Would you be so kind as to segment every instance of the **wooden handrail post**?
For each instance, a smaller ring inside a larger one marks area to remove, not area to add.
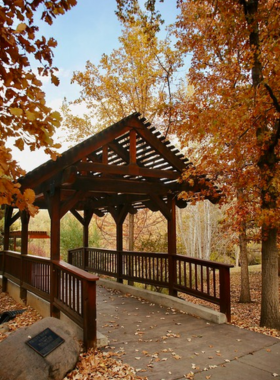
[[[21,267],[20,272],[20,298],[25,302],[26,302],[27,296],[27,290],[23,288],[24,267],[24,257],[26,257],[28,253],[28,227],[30,216],[27,212],[25,210],[21,212],[21,258],[20,263]],[[29,274],[24,274],[30,276],[31,276],[31,273],[27,273]]]
[[[84,315],[83,322],[83,339],[86,350],[90,348],[96,348],[97,344],[96,321],[96,281],[89,281],[83,280],[83,311]]]
[[[123,273],[123,267],[122,263],[123,257],[122,258],[123,244],[123,226],[122,222],[118,223],[117,224],[117,282],[122,283],[123,281],[122,277]]]
[[[87,247],[83,247],[82,256],[82,269],[85,270],[86,270],[86,269],[88,266],[88,251]]]
[[[230,289],[230,269],[226,267],[222,267],[219,269],[220,283],[220,311],[225,314],[226,314],[227,320],[229,323],[231,320],[231,310]]]
[[[68,263],[72,265],[74,264],[72,264],[73,260],[73,252],[70,250],[68,250]]]
[[[6,276],[5,278],[5,268],[6,254],[4,250],[2,253],[3,257],[2,258],[2,292],[7,292],[7,286],[8,280]]]
[[[122,264],[123,259],[122,255],[122,251],[117,251],[117,282],[121,283],[123,282],[122,278],[123,270],[123,262]]]
[[[174,285],[176,285],[176,280],[177,276],[176,271],[176,261],[174,256],[176,255],[176,205],[174,196],[168,195],[168,206],[170,213],[170,217],[171,218],[167,219],[168,225],[168,250],[169,284],[169,295],[176,296],[177,296],[177,292],[174,288]]]
[[[54,299],[57,298],[58,298],[59,287],[60,285],[58,279],[58,273],[54,264],[51,261],[50,268],[50,315],[53,317],[60,319],[60,310],[56,307],[54,305]]]

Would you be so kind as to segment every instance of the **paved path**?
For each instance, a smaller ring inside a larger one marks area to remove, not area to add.
[[[192,377],[196,380],[270,380],[274,378],[280,378],[280,340],[225,324],[217,325],[188,315],[174,309],[169,309],[116,291],[103,288],[98,286],[97,290],[98,324],[98,330],[109,338],[109,346],[104,350],[122,353],[122,361],[136,368],[139,376],[145,376],[150,380],[181,380]],[[186,376],[192,372],[194,373],[194,377]]]

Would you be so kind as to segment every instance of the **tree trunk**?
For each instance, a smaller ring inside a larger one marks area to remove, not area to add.
[[[181,240],[182,244],[182,248],[183,250],[182,254],[189,255],[191,255],[191,249],[188,248],[188,244],[189,240],[186,234],[187,232],[185,227],[184,229],[182,214],[183,214],[183,210],[186,210],[184,209],[178,209],[177,215],[177,219],[179,228],[177,232],[178,233],[180,233]],[[191,236],[190,232],[189,235],[190,236]],[[190,243],[189,244],[190,246]]]
[[[259,325],[274,328],[280,328],[279,307],[279,299],[278,276],[278,254],[276,242],[277,236],[277,228],[270,228],[266,230],[263,228],[262,260],[262,293],[261,316],[261,321]]]
[[[211,251],[211,238],[212,234],[211,227],[211,219],[210,202],[207,200],[205,200],[204,203],[204,248],[205,246],[204,253],[204,259],[208,260],[210,259]]]
[[[277,214],[277,202],[278,192],[275,184],[277,161],[276,149],[279,139],[279,131],[280,127],[278,119],[274,127],[274,133],[271,132],[268,140],[268,127],[265,123],[257,125],[256,136],[259,146],[261,154],[258,163],[260,171],[261,195],[261,207],[264,218],[262,225],[262,292],[261,315],[261,326],[265,326],[269,328],[279,328],[280,323],[279,302],[278,275],[277,233],[277,229],[273,224],[273,214]],[[244,10],[244,15],[250,31],[249,41],[253,58],[253,63],[251,71],[253,87],[257,90],[262,83],[267,90],[269,94],[273,99],[273,104],[277,103],[277,99],[274,94],[268,91],[272,91],[268,84],[263,83],[263,70],[262,64],[259,58],[260,50],[260,46],[258,16],[258,10],[259,0],[253,0],[247,1],[243,0],[239,0]],[[271,225],[267,225],[265,221],[269,215]]]
[[[240,253],[240,245],[236,245],[235,248],[235,267],[239,267]]]
[[[242,230],[239,235],[240,256],[241,274],[241,285],[239,302],[242,303],[250,303],[251,301],[250,293],[249,274],[248,265],[247,244],[246,233],[246,229],[245,222],[242,229]]]

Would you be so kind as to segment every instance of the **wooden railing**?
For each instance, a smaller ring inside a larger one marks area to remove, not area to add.
[[[107,275],[115,278],[120,282],[125,280],[148,284],[169,289],[170,294],[175,295],[179,292],[188,294],[218,305],[220,306],[220,311],[226,315],[229,322],[231,318],[230,301],[230,265],[178,255],[169,255],[165,253],[156,253],[134,252],[125,251],[121,252],[96,248],[80,248],[69,251],[68,256],[69,263],[90,272]]]
[[[62,261],[52,261],[46,258],[28,255],[22,255],[19,253],[11,251],[4,251],[0,253],[0,271],[3,276],[3,291],[6,291],[7,278],[19,285],[22,296],[27,290],[50,302],[51,310],[54,308],[65,314],[83,329],[85,348],[96,347],[96,285],[97,277]]]

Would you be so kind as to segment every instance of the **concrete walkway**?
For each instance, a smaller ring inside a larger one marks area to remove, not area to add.
[[[207,379],[216,380],[270,380],[274,378],[280,378],[280,340],[275,338],[252,332],[227,324],[215,324],[186,314],[175,309],[161,306],[130,295],[97,286],[97,315],[98,330],[109,338],[109,345],[103,350],[121,353],[123,362],[127,363],[137,369],[137,374],[150,380],[179,380],[188,379],[203,380]]]

